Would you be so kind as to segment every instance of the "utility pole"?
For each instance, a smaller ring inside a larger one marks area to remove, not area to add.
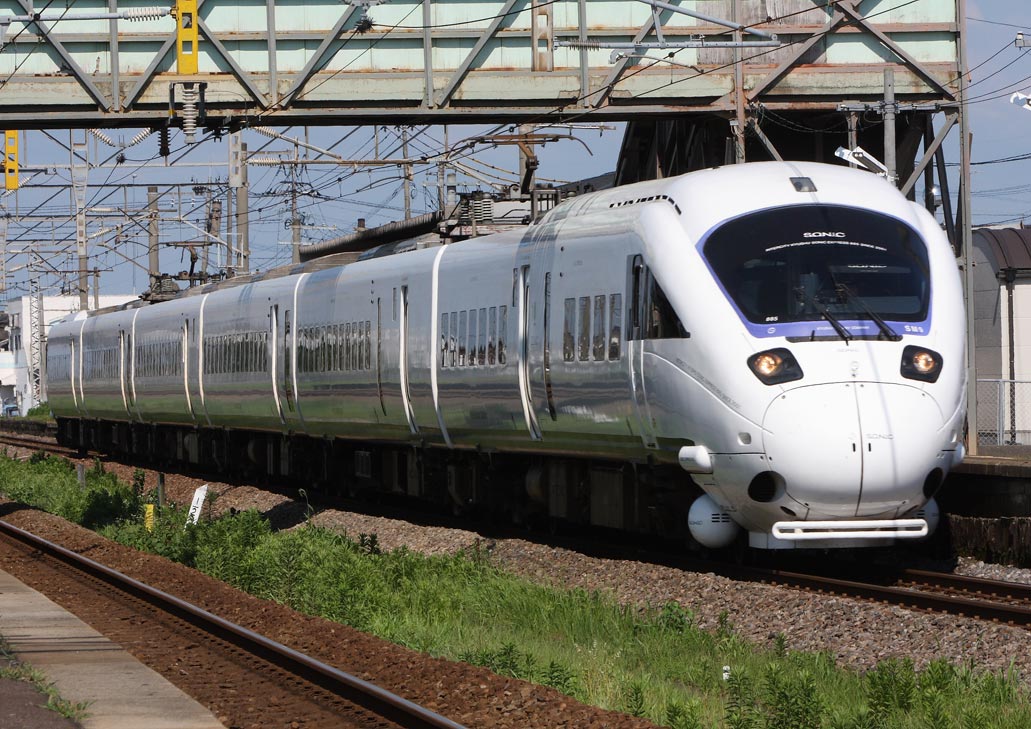
[[[896,120],[897,108],[895,98],[895,81],[893,68],[887,66],[884,70],[884,162],[887,169],[887,179],[894,186],[898,188],[896,136]]]
[[[291,166],[291,217],[292,239],[292,255],[291,259],[292,263],[296,264],[300,262],[299,250],[301,241],[301,227],[298,212],[297,199],[298,195],[297,184],[297,164],[299,161],[299,147],[295,142],[295,149],[294,162]]]
[[[732,130],[734,135],[735,163],[740,164],[746,162],[745,145],[745,130],[746,126],[744,78],[742,49],[743,35],[742,31],[740,27],[733,31],[734,49],[734,68],[735,123]],[[733,9],[732,20],[736,23],[740,22],[741,13],[740,0],[733,0]]]
[[[247,146],[242,141],[242,132],[235,132],[229,135],[230,154],[229,159],[229,186],[231,193],[235,191],[235,224],[236,234],[235,257],[235,267],[238,273],[249,273],[249,233],[247,161]],[[231,259],[227,259],[228,266]]]
[[[152,295],[158,293],[158,284],[160,276],[159,251],[159,242],[158,191],[157,186],[150,186],[147,193],[148,199],[148,216],[149,250],[148,271],[150,282],[150,290]]]
[[[72,200],[76,224],[76,239],[78,259],[78,287],[80,310],[84,311],[88,310],[88,277],[89,273],[87,247],[85,200],[88,177],[88,149],[85,130],[81,130],[81,141],[76,139],[77,130],[70,130],[69,135],[69,147],[72,187]]]
[[[207,273],[209,266],[209,251],[213,244],[213,239],[218,237],[221,230],[222,206],[222,199],[214,198],[209,201],[209,208],[205,227],[207,235],[205,237],[202,258],[202,273]]]
[[[412,168],[411,164],[406,162],[403,167],[403,174],[404,214],[405,220],[411,219],[411,186]],[[408,132],[407,127],[402,127],[401,131],[402,145],[402,155],[405,160],[409,160],[408,147]]]

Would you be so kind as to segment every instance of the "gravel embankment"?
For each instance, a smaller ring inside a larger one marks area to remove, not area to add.
[[[770,644],[778,632],[783,634],[792,650],[830,652],[841,665],[866,670],[887,657],[911,657],[919,667],[936,658],[995,671],[1015,667],[1023,675],[1031,675],[1031,631],[972,619],[921,613],[896,607],[875,605],[849,598],[812,594],[791,589],[736,581],[710,573],[688,572],[644,562],[598,558],[521,539],[490,539],[472,531],[414,524],[401,520],[326,509],[311,517],[314,523],[352,535],[374,534],[384,552],[402,546],[429,554],[485,548],[499,567],[538,582],[609,592],[627,604],[659,604],[674,600],[694,613],[700,626],[714,629],[723,610],[739,635],[759,644]],[[277,525],[286,528],[303,520],[307,508],[282,496],[255,488],[212,483],[215,512],[253,507],[270,514]],[[956,572],[1031,583],[1031,571],[965,560],[957,568]],[[170,475],[165,488],[170,499],[186,504],[200,480]],[[152,486],[153,474],[148,474],[147,487]],[[126,468],[123,477],[131,478],[131,470]]]

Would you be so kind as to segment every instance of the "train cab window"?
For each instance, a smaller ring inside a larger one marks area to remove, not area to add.
[[[654,339],[686,338],[687,334],[678,316],[659,285],[653,277],[649,277],[650,281],[648,294],[645,339]]]
[[[478,325],[477,364],[482,365],[486,364],[487,335],[486,308],[479,308]]]
[[[458,366],[465,366],[466,362],[468,323],[468,312],[464,310],[459,312],[458,347]]]
[[[575,357],[575,343],[574,334],[576,327],[576,298],[565,298],[564,303],[563,344],[563,361],[568,362],[574,361]]]
[[[590,328],[591,298],[589,297],[580,297],[579,302],[579,321],[578,344],[578,359],[581,361],[588,361],[590,352]]]
[[[604,361],[606,353],[606,295],[594,296],[594,312],[592,340],[592,357],[594,361]]]
[[[806,204],[756,212],[730,221],[715,229],[703,245],[703,255],[721,286],[746,321],[762,326],[792,322],[823,321],[825,311],[840,320],[879,318],[890,321],[922,321],[928,314],[930,286],[927,247],[917,231],[899,219],[869,210],[832,205]]]
[[[497,312],[496,307],[490,307],[488,316],[489,330],[488,334],[487,361],[488,365],[494,365],[496,361],[497,316]]]
[[[507,359],[506,349],[507,325],[507,306],[503,305],[499,307],[499,324],[497,350],[498,364],[502,365],[506,364]]]
[[[621,334],[622,296],[618,293],[609,295],[609,312],[610,332],[608,350],[608,360],[619,360],[621,352]]]

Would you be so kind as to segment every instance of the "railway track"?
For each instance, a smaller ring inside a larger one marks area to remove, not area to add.
[[[58,580],[78,596],[88,591],[89,596],[77,597],[77,601],[100,601],[101,610],[131,623],[144,623],[148,642],[175,644],[187,636],[192,669],[181,674],[198,673],[195,679],[225,688],[246,686],[250,693],[273,698],[261,709],[264,721],[269,721],[268,712],[281,711],[284,721],[279,725],[290,726],[291,717],[305,716],[305,726],[392,729],[462,729],[461,725],[379,687],[226,620],[174,596],[154,588],[99,563],[6,522],[0,520],[0,554],[6,553],[1,561],[11,561],[11,550],[23,552],[22,562],[53,573],[45,580]],[[234,708],[229,696],[237,692],[234,688],[226,690],[225,705],[218,705],[218,712],[234,720],[231,725],[243,725],[244,716],[233,716],[248,709]],[[214,668],[214,677],[196,669],[200,664]]]
[[[909,608],[994,621],[1010,625],[1031,627],[1031,586],[1020,584],[918,569],[897,568],[876,572],[853,570],[848,577],[828,575],[825,566],[807,565],[801,571],[721,563],[717,570],[726,577],[800,589],[826,594],[846,596]],[[0,429],[0,443],[43,450],[63,455],[82,455],[58,445],[45,427],[34,426],[32,432],[12,432]],[[643,554],[638,550],[632,550],[637,558],[652,559],[688,570],[712,571],[715,564],[664,554]]]

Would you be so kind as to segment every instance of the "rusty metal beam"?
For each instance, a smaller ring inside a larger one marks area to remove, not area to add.
[[[930,86],[944,95],[950,100],[955,100],[955,96],[922,67],[922,65],[911,56],[896,43],[874,26],[867,24],[866,19],[852,6],[843,3],[837,6],[841,11],[848,15],[860,26],[875,37]]]
[[[337,39],[341,31],[356,10],[356,6],[349,5],[332,29],[323,39],[322,43],[297,76],[290,88],[282,98],[280,102],[280,107],[288,107],[314,73],[332,45]]]
[[[248,92],[254,101],[258,103],[263,109],[269,106],[268,98],[257,87],[249,74],[242,69],[217,37],[210,29],[202,18],[198,16],[197,21],[199,30],[230,68],[233,75],[237,80]]]
[[[924,155],[916,166],[913,172],[901,188],[901,192],[905,195],[908,195],[923,172],[933,160],[936,153],[943,143],[948,134],[959,119],[959,112],[953,111],[947,114],[943,127],[937,134],[932,142],[925,151]]]
[[[106,110],[111,110],[112,106],[111,100],[93,83],[91,79],[71,56],[60,41],[53,37],[47,25],[42,20],[33,20],[33,24],[39,29],[41,34],[60,57],[65,66],[71,74],[93,99],[99,105]],[[28,15],[35,15],[31,0],[17,0],[19,4]]]
[[[472,49],[441,91],[436,97],[436,106],[443,106],[448,105],[451,97],[455,90],[465,77],[472,65],[477,59],[488,41],[508,18],[508,14],[519,0],[507,0],[490,25],[481,35]]]

